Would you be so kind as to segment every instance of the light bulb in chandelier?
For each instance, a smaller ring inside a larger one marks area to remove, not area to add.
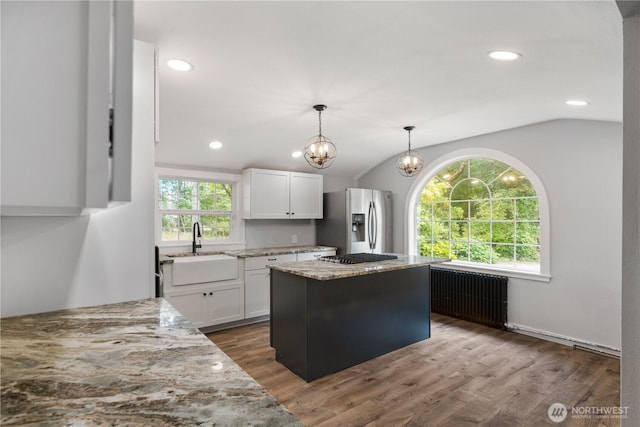
[[[318,135],[309,139],[305,145],[304,152],[304,156],[308,163],[315,168],[322,169],[329,167],[335,159],[337,154],[337,149],[331,140],[323,135],[322,136],[321,119],[321,114],[327,107],[324,105],[316,105],[312,107],[318,112],[319,130]]]
[[[404,152],[397,158],[396,165],[399,171],[403,176],[410,177],[414,176],[423,168],[424,164],[423,160],[420,154],[411,149],[411,142],[410,135],[411,131],[416,127],[412,126],[407,126],[403,128],[408,132],[409,137],[408,150]]]

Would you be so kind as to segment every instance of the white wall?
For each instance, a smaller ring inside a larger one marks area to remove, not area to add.
[[[534,331],[619,349],[621,340],[621,273],[620,269],[621,249],[622,127],[621,123],[575,120],[556,120],[438,145],[419,150],[427,163],[455,150],[480,147],[501,151],[520,160],[536,173],[541,180],[549,196],[551,241],[551,282],[547,283],[511,278],[509,282],[508,321],[517,326]],[[405,202],[412,179],[401,176],[395,169],[395,158],[391,158],[359,179],[359,186],[392,190],[394,199],[394,251],[404,251]]]
[[[315,245],[315,220],[245,220],[246,248],[282,247],[302,245]],[[297,242],[291,240],[295,234]]]
[[[350,177],[338,176],[328,175],[324,175],[323,182],[323,192],[331,192],[343,190],[343,189],[357,187],[357,182],[354,178]]]
[[[153,167],[154,159],[153,112],[153,46],[140,42],[135,42],[134,74],[132,202],[90,216],[74,217],[1,217],[1,317],[84,306],[89,306],[147,298],[154,295],[153,212]],[[44,180],[56,179],[47,175]],[[3,151],[3,156],[12,156]]]

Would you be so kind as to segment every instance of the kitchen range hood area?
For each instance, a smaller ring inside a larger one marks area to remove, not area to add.
[[[0,5],[2,44],[2,137],[0,209],[0,425],[345,425],[494,425],[555,424],[640,426],[639,315],[638,179],[640,2],[473,2],[176,2],[55,0],[47,2],[3,1]],[[510,181],[531,184],[519,194],[507,192]],[[180,190],[163,192],[163,181]],[[184,71],[169,68],[179,58]],[[538,231],[525,240],[522,229]],[[437,42],[425,51],[424,39]]]

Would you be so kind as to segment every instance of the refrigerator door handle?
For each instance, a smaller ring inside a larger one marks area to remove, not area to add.
[[[375,202],[372,202],[372,206],[373,218],[372,222],[373,224],[373,228],[372,237],[373,235],[372,244],[372,249],[375,249],[377,245],[378,230],[377,227],[378,218],[377,217],[377,210]]]
[[[377,214],[376,209],[375,202],[371,201],[369,205],[368,231],[369,243],[369,247],[372,251],[376,248],[377,240]]]
[[[374,248],[373,243],[373,233],[372,235],[373,227],[373,214],[374,210],[373,206],[373,202],[369,202],[368,219],[368,239],[369,247],[371,250]]]

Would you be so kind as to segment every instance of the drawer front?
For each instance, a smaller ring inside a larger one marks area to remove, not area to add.
[[[336,250],[329,250],[331,251],[314,252],[310,252],[298,253],[297,256],[297,260],[299,261],[314,260],[324,256],[331,256],[336,254]]]
[[[280,255],[265,256],[255,257],[249,257],[245,259],[245,270],[250,270],[266,268],[266,266],[286,262],[295,262],[297,258],[296,254],[282,254]]]

